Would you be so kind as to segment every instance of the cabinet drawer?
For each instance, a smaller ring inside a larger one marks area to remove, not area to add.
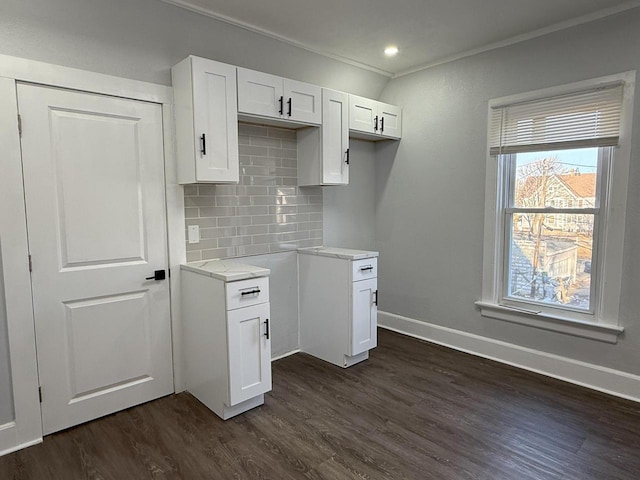
[[[226,309],[230,310],[259,304],[269,302],[269,277],[260,277],[256,278],[226,283]]]
[[[369,258],[367,259],[358,260],[352,262],[352,281],[358,281],[377,277],[377,258]]]

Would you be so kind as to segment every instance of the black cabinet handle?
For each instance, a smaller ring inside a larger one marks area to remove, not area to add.
[[[279,100],[280,107],[279,110],[279,114],[282,115],[283,115],[284,107],[284,98],[282,95]]]
[[[267,318],[265,322],[264,322],[266,326],[265,334],[266,339],[269,339],[270,337],[269,323],[269,319]]]
[[[166,279],[166,274],[165,270],[155,270],[153,276],[147,277],[146,276],[145,280],[155,280],[157,281]]]
[[[374,130],[377,131],[378,129],[378,118],[380,117],[376,116],[374,120]]]
[[[380,131],[383,132],[384,130],[384,117],[381,117],[380,122],[381,120],[381,127]]]
[[[346,151],[346,158],[345,162],[348,166],[350,163],[350,151],[348,148]]]
[[[362,267],[361,266],[360,271],[371,271],[373,270],[373,266],[369,265],[369,266]]]
[[[257,294],[258,294],[262,291],[257,287],[253,289],[253,290],[241,292],[241,296]]]
[[[287,103],[288,105],[288,116],[290,117],[292,114],[292,98],[289,98]]]
[[[374,305],[378,306],[378,290],[377,290],[373,293],[375,294]]]
[[[201,140],[201,153],[203,156],[206,155],[206,135],[203,133],[200,138]]]

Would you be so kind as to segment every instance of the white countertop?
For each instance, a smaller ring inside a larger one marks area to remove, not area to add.
[[[349,260],[357,260],[378,257],[380,253],[373,251],[358,250],[333,247],[310,247],[306,248],[302,248],[298,249],[298,253],[302,254],[323,256],[346,259]]]
[[[207,261],[193,262],[181,265],[181,269],[203,275],[211,277],[227,282],[235,281],[253,278],[269,276],[271,271],[266,268],[241,263],[235,260],[223,260],[217,259]]]

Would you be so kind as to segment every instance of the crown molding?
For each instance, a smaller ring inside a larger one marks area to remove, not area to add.
[[[225,15],[220,14],[205,8],[193,5],[185,0],[159,0],[165,3],[173,5],[214,19],[279,41],[297,47],[315,54],[329,58],[359,68],[373,72],[391,79],[395,75],[391,72],[335,54],[315,48],[311,46],[257,26]]]
[[[398,78],[465,58],[489,51],[502,48],[573,27],[594,21],[635,8],[640,7],[640,0],[631,0],[614,7],[604,9],[522,34],[448,56],[435,61],[426,63],[395,73],[391,72],[329,52],[325,51],[246,22],[241,21],[232,17],[220,14],[206,8],[193,5],[187,0],[159,0],[161,1],[217,20],[282,42],[302,49],[346,64],[382,75],[389,78]]]
[[[393,75],[392,78],[397,78],[415,73],[431,68],[485,52],[509,46],[566,29],[594,21],[635,8],[640,7],[640,0],[632,0],[617,6],[609,8],[561,22],[539,29],[496,42],[491,43],[484,46],[458,53],[441,59],[404,70]]]

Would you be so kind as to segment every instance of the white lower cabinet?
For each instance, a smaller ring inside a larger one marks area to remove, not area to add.
[[[342,249],[314,248],[299,250],[299,274],[300,342],[302,351],[339,366],[345,368],[367,359],[369,350],[377,346],[377,263],[376,252],[355,251]],[[369,254],[370,258],[360,258]]]
[[[350,356],[361,354],[377,346],[377,278],[372,278],[367,280],[356,281],[352,283],[352,318],[350,342]]]
[[[268,302],[258,305],[236,309],[227,312],[227,336],[229,352],[229,382],[230,404],[236,405],[271,390],[271,354],[269,338],[269,316],[270,306]]]
[[[200,273],[185,270],[183,265],[181,280],[182,284],[182,308],[184,327],[184,343],[187,390],[220,417],[225,420],[264,403],[264,394],[272,389],[271,368],[270,311],[268,277],[253,278],[236,281],[225,281],[208,275],[207,271]]]

